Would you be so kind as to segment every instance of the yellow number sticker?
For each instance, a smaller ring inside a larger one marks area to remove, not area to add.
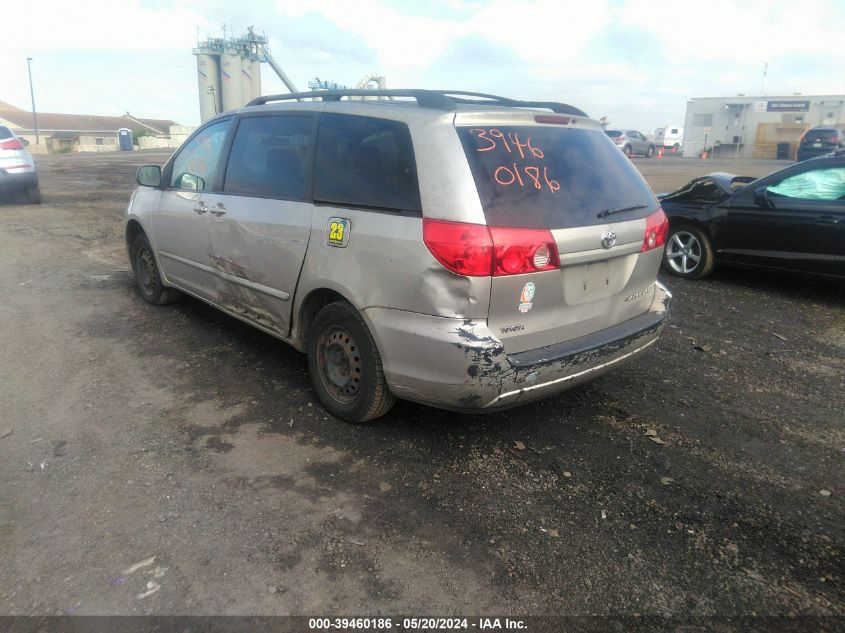
[[[349,238],[349,232],[351,224],[350,220],[345,218],[339,218],[335,217],[329,219],[326,242],[329,246],[340,247],[342,248],[347,246]]]

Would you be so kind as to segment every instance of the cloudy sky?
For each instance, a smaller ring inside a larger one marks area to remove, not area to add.
[[[114,115],[128,111],[137,116],[171,118],[185,124],[199,123],[195,58],[190,51],[199,37],[220,36],[224,24],[228,33],[243,34],[249,25],[268,36],[274,57],[301,91],[314,77],[352,86],[368,73],[386,75],[389,87],[449,88],[494,93],[524,99],[564,101],[580,107],[594,117],[608,116],[612,125],[638,128],[647,134],[665,123],[683,124],[686,100],[696,96],[760,95],[764,64],[769,63],[763,93],[773,95],[845,93],[845,3],[841,0],[694,0],[596,0],[573,2],[564,0],[123,0],[32,0],[3,3],[0,45],[0,100],[30,109],[26,57],[32,57],[36,104],[39,111]],[[268,66],[261,71],[265,94],[286,91]]]

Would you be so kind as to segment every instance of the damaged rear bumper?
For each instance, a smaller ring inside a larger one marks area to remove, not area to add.
[[[661,283],[656,283],[654,300],[649,311],[625,322],[580,338],[508,356],[501,343],[487,327],[486,321],[444,318],[384,308],[367,309],[366,314],[381,348],[385,371],[391,390],[398,397],[452,410],[483,412],[509,407],[549,396],[595,378],[642,353],[658,339],[668,313],[671,295]]]

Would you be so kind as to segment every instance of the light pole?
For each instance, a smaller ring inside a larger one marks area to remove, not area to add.
[[[31,64],[32,58],[27,56],[27,60],[29,79],[31,96],[34,128],[36,139],[36,145],[40,145],[36,110],[35,106],[33,85],[32,81],[31,68]]]

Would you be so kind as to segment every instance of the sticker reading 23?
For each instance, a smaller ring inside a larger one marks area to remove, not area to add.
[[[498,154],[507,153],[507,164],[502,164],[496,167],[492,174],[494,180],[498,185],[507,187],[514,185],[521,187],[532,187],[537,190],[547,189],[553,193],[560,191],[560,183],[549,177],[547,165],[542,164],[545,155],[541,148],[533,146],[531,137],[521,140],[518,132],[510,132],[506,134],[497,129],[472,128],[468,131],[476,136],[477,140],[476,152],[487,152],[499,149]],[[523,164],[524,160],[535,161],[540,164]]]
[[[330,246],[343,248],[347,246],[349,239],[351,224],[350,220],[346,218],[333,217],[328,220],[326,235],[326,243]]]

